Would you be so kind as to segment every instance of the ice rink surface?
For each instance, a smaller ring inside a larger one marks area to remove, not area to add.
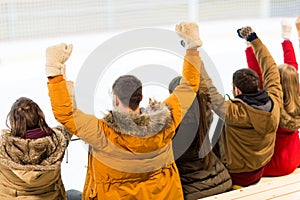
[[[0,42],[0,91],[1,95],[0,118],[0,129],[6,128],[6,116],[13,102],[18,98],[22,96],[29,97],[39,104],[45,114],[48,124],[52,126],[58,125],[52,114],[47,87],[47,80],[45,74],[45,51],[46,47],[63,42],[68,44],[72,43],[74,46],[73,52],[70,58],[67,62],[67,77],[75,82],[81,67],[85,60],[92,51],[103,42],[116,35],[128,30],[114,32],[109,32],[94,34],[76,35],[53,38],[45,38],[22,41],[18,41]],[[247,67],[246,63],[245,54],[246,42],[237,36],[236,30],[241,27],[248,25],[252,26],[265,45],[266,45],[273,56],[277,64],[283,63],[283,54],[281,44],[282,40],[281,35],[281,18],[268,18],[264,19],[248,19],[228,21],[210,21],[198,22],[200,31],[200,36],[203,42],[203,48],[212,60],[217,70],[214,74],[210,74],[213,80],[215,79],[221,83],[223,88],[219,88],[222,93],[231,95],[231,82],[232,74],[236,69]],[[133,56],[134,59],[120,60],[117,64],[122,65],[120,70],[116,67],[115,74],[108,75],[110,79],[98,88],[104,95],[95,94],[95,100],[94,111],[97,116],[107,112],[111,107],[109,92],[115,76],[121,73],[126,73],[126,65],[130,64],[139,65],[151,63],[152,59],[157,63],[165,63],[166,60],[173,65],[179,73],[182,65],[182,60],[153,53],[154,58],[148,55],[142,56],[140,52],[135,52],[139,55]],[[75,189],[82,190],[85,178],[87,158],[87,145],[80,141],[75,141],[70,143],[69,147],[62,165],[62,169],[63,179],[66,189]],[[144,100],[141,105],[146,106],[148,97],[154,98],[158,100],[163,100],[168,94],[166,88],[153,88],[149,87],[144,90]],[[291,40],[293,42],[297,59],[299,62],[299,45],[296,31],[294,23],[296,18],[286,18],[293,25]],[[161,27],[154,27],[173,30],[173,25]]]

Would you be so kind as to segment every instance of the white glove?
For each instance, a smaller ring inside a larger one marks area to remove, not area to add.
[[[47,77],[54,77],[60,75],[65,75],[65,66],[64,64],[66,61],[70,56],[71,55],[73,46],[70,44],[71,45],[67,45],[63,43],[57,45],[48,47],[46,50],[46,73]]]
[[[177,33],[183,40],[184,44],[181,44],[187,49],[194,49],[202,46],[202,42],[199,37],[199,31],[198,26],[196,23],[190,22],[182,22],[178,24],[177,24],[175,29]]]
[[[289,23],[288,22],[286,19],[283,19],[281,22],[282,38],[285,39],[290,39],[291,32],[292,28],[291,24]]]

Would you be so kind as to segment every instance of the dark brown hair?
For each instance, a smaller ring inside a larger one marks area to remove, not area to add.
[[[132,75],[123,75],[125,76],[120,76],[114,83],[112,87],[113,94],[117,96],[123,104],[133,110],[136,110],[139,106],[139,104],[142,99],[142,84],[140,80],[134,76]]]
[[[233,73],[233,86],[235,86],[239,89],[240,89],[242,93],[247,94],[255,93],[259,91],[260,86],[260,82],[258,74],[253,70],[252,69],[244,68],[245,69],[240,69]]]
[[[17,99],[13,105],[12,106],[10,111],[7,116],[6,121],[6,125],[10,128],[11,132],[11,135],[23,138],[26,138],[27,129],[28,130],[36,128],[41,128],[47,135],[51,135],[51,129],[49,129],[47,124],[45,120],[45,116],[40,108],[35,102],[30,99],[25,97],[20,97],[22,98]]]
[[[189,110],[189,111],[196,112],[200,112],[200,113],[196,115],[199,115],[199,121],[198,126],[197,133],[199,136],[199,147],[204,150],[203,164],[205,169],[210,169],[213,165],[215,161],[215,157],[214,157],[212,152],[211,145],[208,135],[210,126],[212,122],[213,116],[211,109],[211,101],[210,97],[209,92],[204,89],[206,88],[199,88],[198,92],[197,93],[195,101],[197,101],[198,105],[193,103]],[[179,85],[181,78],[181,76],[177,76],[179,77],[176,77],[170,82],[169,87],[169,92],[172,93],[175,89],[177,85]],[[196,107],[198,108],[193,108]]]

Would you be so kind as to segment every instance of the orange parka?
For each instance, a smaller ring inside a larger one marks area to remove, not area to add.
[[[89,144],[89,153],[87,173],[82,198],[86,200],[89,199],[107,199],[111,200],[130,199],[174,199],[178,200],[183,199],[181,184],[177,168],[174,161],[171,141],[175,133],[175,130],[181,121],[194,99],[199,86],[200,78],[200,62],[199,52],[195,50],[188,50],[184,59],[182,75],[184,77],[182,82],[164,102],[154,105],[150,105],[150,109],[146,109],[139,115],[131,113],[125,113],[112,111],[102,119],[98,119],[93,115],[86,114],[80,110],[73,106],[72,98],[69,94],[66,85],[66,81],[60,76],[49,79],[48,87],[53,111],[55,118],[72,132],[84,141]]]

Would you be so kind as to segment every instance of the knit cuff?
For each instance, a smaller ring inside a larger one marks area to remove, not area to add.
[[[246,40],[249,42],[253,41],[253,40],[258,38],[255,32],[254,32],[250,33],[250,34],[247,38]]]

